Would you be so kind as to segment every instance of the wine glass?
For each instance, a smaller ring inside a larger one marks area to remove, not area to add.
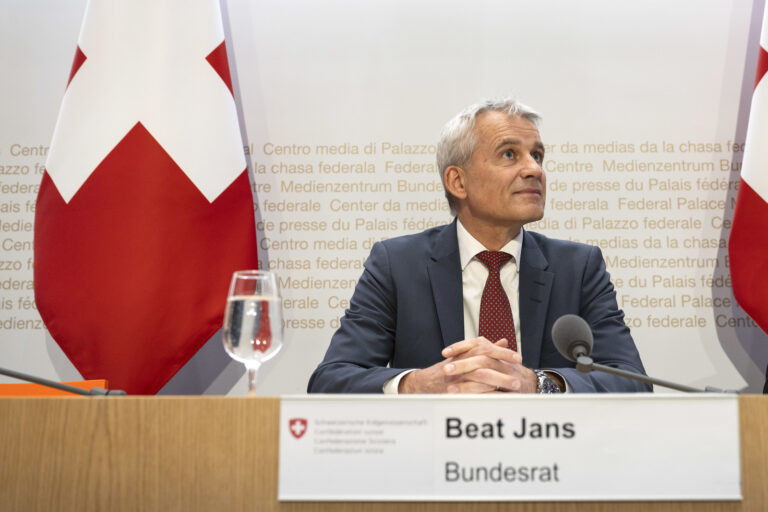
[[[262,363],[270,359],[280,351],[283,342],[282,305],[275,274],[269,271],[255,270],[243,270],[234,272],[230,286],[224,318],[223,331],[223,341],[225,349],[232,358],[246,365],[248,376],[249,396],[254,396],[257,373]]]

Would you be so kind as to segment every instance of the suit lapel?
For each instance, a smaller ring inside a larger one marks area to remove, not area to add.
[[[547,311],[554,273],[545,271],[548,266],[548,262],[533,237],[526,231],[524,235],[521,257],[519,281],[519,297],[520,325],[522,341],[522,353],[524,365],[530,368],[537,368],[539,365]]]
[[[431,260],[426,264],[431,284],[434,301],[436,308],[444,345],[447,346],[464,338],[463,296],[462,291],[461,271],[456,228],[456,221],[445,227],[436,239],[432,249]]]

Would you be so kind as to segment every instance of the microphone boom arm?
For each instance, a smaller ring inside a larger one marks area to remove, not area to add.
[[[108,390],[97,387],[88,390],[65,384],[38,377],[33,376],[12,370],[8,369],[0,368],[0,374],[41,385],[76,394],[87,396],[102,395],[125,395],[126,393],[120,390]]]
[[[655,378],[640,374],[627,371],[596,363],[589,356],[583,355],[579,355],[576,360],[576,368],[583,373],[588,373],[594,370],[631,379],[680,391],[697,393],[702,392],[729,392],[720,389],[708,387],[705,389],[700,389]]]

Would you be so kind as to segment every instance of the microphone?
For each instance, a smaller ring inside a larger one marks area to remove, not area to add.
[[[33,376],[7,369],[0,368],[0,374],[52,388],[86,396],[96,396],[100,395],[121,396],[126,395],[126,392],[121,390],[108,390],[98,387],[94,387],[89,390],[61,383],[38,377]]]
[[[686,392],[726,392],[735,393],[735,391],[728,391],[707,386],[704,390],[651,377],[638,373],[611,367],[594,362],[590,356],[594,341],[591,329],[587,322],[577,315],[568,314],[562,316],[555,321],[552,328],[552,336],[554,344],[559,353],[567,359],[576,363],[576,368],[583,373],[588,373],[592,371],[599,371],[655,385]]]
[[[571,361],[577,362],[579,356],[590,356],[594,342],[592,332],[587,322],[577,315],[567,314],[557,319],[552,328],[552,339],[559,353]]]

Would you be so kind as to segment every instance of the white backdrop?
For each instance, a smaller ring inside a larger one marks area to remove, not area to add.
[[[768,358],[768,339],[732,301],[726,245],[735,196],[754,73],[763,0],[525,1],[275,1],[229,0],[223,5],[233,79],[256,196],[260,262],[279,272],[285,305],[286,343],[283,354],[263,367],[259,389],[262,394],[301,393],[312,370],[321,359],[373,241],[423,229],[450,220],[434,165],[434,145],[443,123],[463,107],[484,97],[513,94],[543,113],[542,135],[547,146],[548,199],[545,220],[531,227],[552,236],[600,244],[648,373],[688,384],[760,391]],[[6,78],[0,84],[0,244],[0,365],[63,381],[80,377],[39,323],[31,289],[32,226],[35,191],[70,68],[84,5],[84,0],[5,1],[0,28],[0,62]],[[242,394],[246,388],[241,367],[229,361],[216,337],[164,388],[163,393]]]

